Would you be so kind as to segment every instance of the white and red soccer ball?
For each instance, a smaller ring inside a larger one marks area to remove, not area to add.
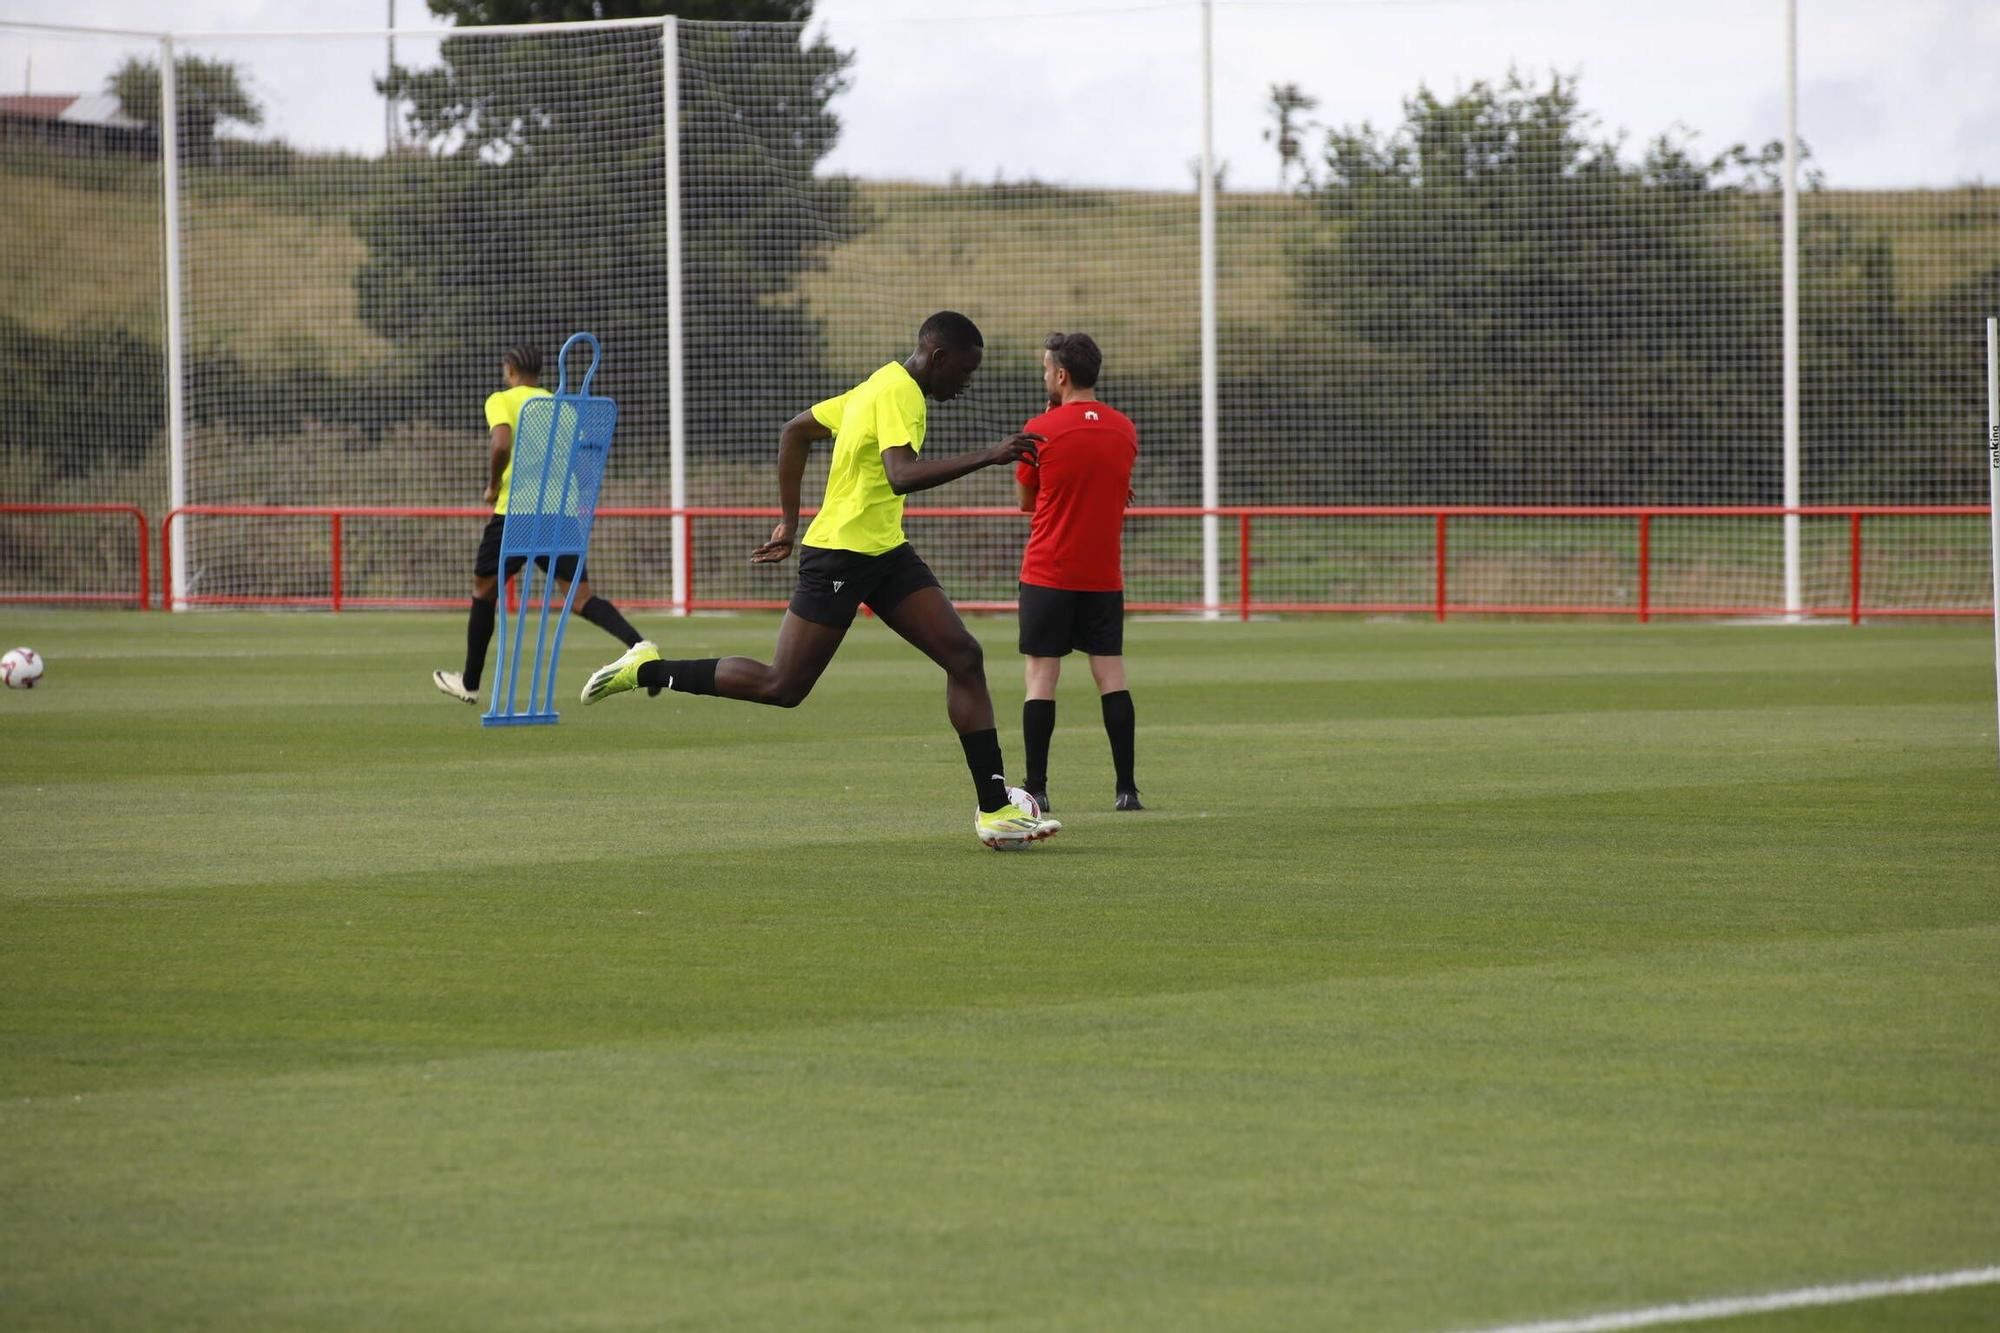
[[[0,656],[0,680],[9,688],[21,689],[32,688],[43,675],[44,667],[43,658],[30,647],[17,647]]]

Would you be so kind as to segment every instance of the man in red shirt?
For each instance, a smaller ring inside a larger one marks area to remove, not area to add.
[[[1075,649],[1088,654],[1115,769],[1115,809],[1142,810],[1133,774],[1135,716],[1122,656],[1122,524],[1138,447],[1136,428],[1126,416],[1097,399],[1095,389],[1103,354],[1087,333],[1054,333],[1045,340],[1044,379],[1050,409],[1023,428],[1045,438],[1034,461],[1017,464],[1017,488],[1021,510],[1034,516],[1020,576],[1019,649],[1026,659],[1025,746],[1027,753],[1026,787],[1048,811],[1047,758],[1055,720],[1055,693],[1063,657]]]

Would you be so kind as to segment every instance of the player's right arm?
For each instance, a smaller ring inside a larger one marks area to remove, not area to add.
[[[1014,434],[1000,444],[988,449],[937,460],[922,460],[909,445],[882,449],[881,460],[891,491],[898,496],[934,488],[986,467],[1011,464],[1033,459],[1037,446],[1043,441],[1041,436],[1024,432]]]
[[[484,494],[485,504],[497,504],[502,478],[510,462],[511,452],[512,428],[505,423],[492,426],[489,438],[489,481]]]
[[[791,554],[799,519],[802,480],[812,443],[830,438],[834,431],[809,409],[787,423],[780,435],[778,465],[781,518],[768,541],[756,549],[751,556],[751,563],[770,563],[784,560]]]

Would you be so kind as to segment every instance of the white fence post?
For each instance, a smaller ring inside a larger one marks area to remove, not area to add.
[[[173,36],[161,37],[159,137],[163,176],[165,320],[169,461],[169,510],[188,504],[185,427],[183,326],[176,54]],[[189,590],[186,554],[187,520],[183,516],[173,528],[168,562],[174,597],[163,609],[182,610]]]
[[[663,126],[665,158],[668,289],[668,350],[670,503],[675,510],[684,509],[687,503],[686,470],[681,192],[681,165],[679,135],[678,18],[671,16],[664,19],[661,36],[663,67]],[[678,513],[672,522],[672,597],[679,614],[689,614],[690,572],[689,519]]]
[[[1201,478],[1203,507],[1212,510],[1220,505],[1217,382],[1216,237],[1213,120],[1212,0],[1202,0],[1202,138],[1199,191],[1200,233],[1200,332]],[[1219,546],[1218,517],[1211,513],[1202,518],[1202,599],[1206,617],[1215,618],[1220,615]]]
[[[1789,509],[1801,505],[1800,460],[1799,227],[1797,105],[1797,0],[1786,0],[1786,119],[1784,149],[1782,268],[1783,304],[1783,504]],[[1787,617],[1796,619],[1803,611],[1799,514],[1787,514],[1783,520],[1784,604]]]

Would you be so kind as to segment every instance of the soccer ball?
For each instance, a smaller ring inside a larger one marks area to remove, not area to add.
[[[0,656],[0,679],[9,688],[21,689],[32,688],[41,677],[44,670],[43,659],[30,647],[17,647]]]
[[[1007,787],[1006,792],[1007,800],[1025,815],[1032,818],[1040,818],[1042,810],[1032,793],[1021,787]]]

